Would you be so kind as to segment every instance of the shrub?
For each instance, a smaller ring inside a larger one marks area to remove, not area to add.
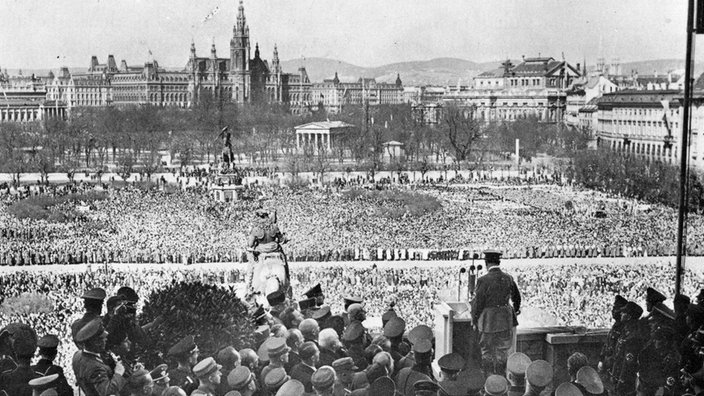
[[[51,300],[45,295],[33,293],[22,293],[20,296],[7,298],[2,302],[2,306],[0,306],[0,313],[6,317],[21,316],[31,314],[37,314],[53,312]]]
[[[83,194],[70,194],[56,197],[42,196],[31,197],[15,202],[8,207],[8,212],[12,215],[19,219],[46,220],[53,222],[60,222],[69,221],[73,219],[77,216],[73,207],[77,203],[81,201],[89,203],[99,200],[107,199],[107,194],[102,192],[91,192]],[[62,208],[54,210],[57,206]]]
[[[153,342],[149,345],[138,346],[143,350],[137,354],[145,357],[146,367],[154,367],[162,362],[169,348],[187,335],[193,335],[200,350],[202,356],[213,356],[221,348],[231,345],[238,350],[252,346],[254,329],[247,305],[237,298],[232,288],[225,288],[199,283],[182,283],[173,283],[169,288],[153,292],[146,301],[139,319],[139,323],[148,323],[161,316],[165,321],[154,331],[158,334],[152,334]]]

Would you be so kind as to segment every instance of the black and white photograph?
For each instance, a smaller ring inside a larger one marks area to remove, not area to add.
[[[0,396],[704,396],[704,58],[696,48],[704,33],[704,0],[531,0],[515,1],[443,0],[0,0]]]

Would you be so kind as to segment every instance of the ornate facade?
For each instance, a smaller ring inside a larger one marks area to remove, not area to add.
[[[328,111],[334,113],[340,112],[344,105],[362,105],[366,100],[370,105],[391,104],[399,104],[404,103],[404,90],[399,74],[394,84],[384,83],[378,82],[374,79],[366,78],[360,78],[355,82],[341,82],[336,72],[334,79],[327,79],[322,82],[313,84],[311,89],[314,104],[321,105]]]

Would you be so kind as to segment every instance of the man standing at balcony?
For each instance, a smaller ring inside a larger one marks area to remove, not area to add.
[[[482,361],[482,369],[487,377],[492,374],[505,375],[508,353],[512,345],[512,333],[517,325],[517,317],[520,313],[521,296],[516,283],[511,275],[505,273],[499,268],[501,252],[487,249],[484,253],[488,272],[477,280],[475,297],[472,302],[472,322],[480,334],[479,344],[481,349]]]

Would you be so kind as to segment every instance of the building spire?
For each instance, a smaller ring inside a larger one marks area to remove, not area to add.
[[[240,0],[239,3],[237,19],[236,27],[238,32],[243,33],[247,30],[246,19],[244,12],[243,0]]]

